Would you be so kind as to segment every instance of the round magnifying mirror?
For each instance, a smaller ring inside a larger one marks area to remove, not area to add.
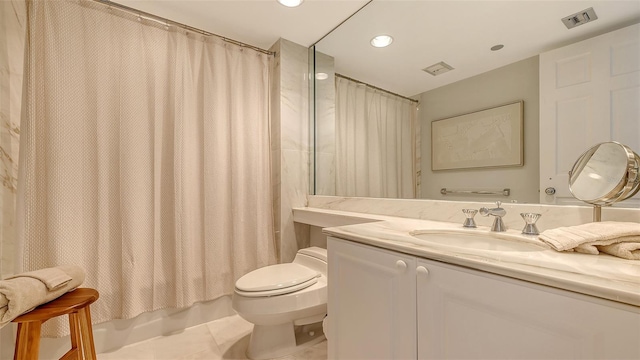
[[[606,206],[626,199],[636,194],[640,188],[639,170],[640,158],[636,153],[627,146],[616,142],[609,142],[595,145],[580,156],[569,173],[569,189],[575,198],[597,206]]]

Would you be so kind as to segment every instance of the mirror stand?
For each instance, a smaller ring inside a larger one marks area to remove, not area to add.
[[[600,222],[601,220],[601,214],[602,206],[600,205],[593,205],[593,222]]]

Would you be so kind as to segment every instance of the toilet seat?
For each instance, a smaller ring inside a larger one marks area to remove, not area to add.
[[[318,281],[319,273],[309,268],[296,263],[286,263],[263,267],[253,271],[240,278],[236,283],[235,292],[242,296],[251,297],[261,297],[281,295],[295,292],[313,285]]]

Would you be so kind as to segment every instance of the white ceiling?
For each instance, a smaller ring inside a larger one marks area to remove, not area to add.
[[[335,58],[336,72],[406,96],[411,96],[533,56],[545,51],[622,27],[640,21],[640,0],[622,1],[616,0],[594,1],[508,0],[496,1],[474,0],[465,1],[457,0],[374,0],[316,45],[318,50]],[[116,0],[115,2],[262,48],[267,49],[281,37],[304,46],[310,46],[367,3],[367,0],[307,0],[299,7],[287,8],[272,0]],[[559,19],[592,6],[599,17],[596,21],[568,30]],[[420,70],[443,60],[456,69],[435,77]],[[379,34],[393,35],[395,41],[390,47],[379,49],[369,45],[370,38]],[[493,52],[488,49],[495,44],[504,44],[503,50]]]
[[[307,47],[311,45],[368,2],[365,0],[306,0],[300,6],[293,8],[284,7],[275,0],[117,0],[113,1],[142,11],[255,46],[266,50],[281,37]]]
[[[533,56],[545,51],[616,29],[640,21],[640,1],[516,1],[447,1],[417,0],[411,1],[375,0],[316,45],[317,50],[334,57],[336,72],[406,96],[411,96]],[[568,30],[559,19],[593,6],[599,19]],[[420,70],[443,60],[456,69],[434,77]],[[379,33],[394,36],[394,43],[386,48],[373,48],[368,41]],[[490,46],[503,43],[504,48],[496,52],[490,51]]]

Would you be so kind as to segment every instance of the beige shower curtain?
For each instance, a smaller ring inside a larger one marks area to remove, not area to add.
[[[19,200],[20,235],[24,271],[67,263],[82,265],[88,274],[84,286],[98,288],[102,298],[91,308],[94,322],[135,316],[143,312],[168,307],[180,307],[232,293],[235,280],[252,269],[275,262],[270,180],[269,109],[269,55],[134,16],[91,1],[32,1],[28,3],[28,49],[25,78],[27,85],[21,144]]]
[[[417,185],[418,174],[416,154],[417,125],[417,103],[342,77],[336,77],[336,196],[380,197],[389,198],[415,198]]]

